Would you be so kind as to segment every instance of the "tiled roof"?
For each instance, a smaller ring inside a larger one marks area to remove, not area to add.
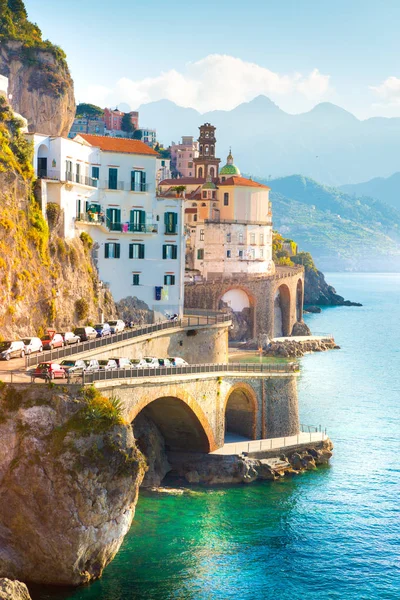
[[[220,183],[219,181],[219,186],[230,186],[234,185],[238,186],[255,187],[267,189],[272,189],[267,186],[246,178],[237,176],[233,176]]]
[[[137,140],[122,138],[118,138],[80,133],[78,135],[90,144],[91,146],[98,147],[103,151],[120,153],[136,154],[158,156],[158,153],[141,141]]]
[[[167,186],[167,185],[171,186],[190,185],[200,185],[205,183],[207,179],[203,178],[187,177],[182,177],[184,178],[174,179],[166,179],[161,181],[159,185]]]

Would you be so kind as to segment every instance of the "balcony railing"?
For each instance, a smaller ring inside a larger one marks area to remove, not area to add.
[[[177,226],[166,226],[165,229],[165,234],[168,235],[176,235],[178,234],[178,230]]]
[[[60,181],[60,171],[46,168],[47,169],[39,169],[37,175],[38,179],[45,179],[49,180]]]
[[[76,221],[104,227],[110,231],[124,233],[158,233],[158,223],[146,224],[139,224],[124,222],[126,223],[114,222],[110,221],[103,213],[82,213],[76,217]]]
[[[98,180],[96,179],[91,178],[85,175],[75,174],[71,172],[67,171],[66,170],[65,176],[65,180],[72,183],[76,183],[92,187],[98,187]]]
[[[103,181],[100,187],[109,190],[122,191],[125,189],[125,185],[123,181],[112,182],[108,180],[104,181]]]
[[[147,192],[149,189],[149,184],[147,183],[131,183],[130,188],[129,186],[128,191],[139,192]]]
[[[108,190],[126,191],[139,192],[149,192],[149,183],[126,183],[122,181],[112,182],[106,179],[106,181],[101,182],[100,188]]]

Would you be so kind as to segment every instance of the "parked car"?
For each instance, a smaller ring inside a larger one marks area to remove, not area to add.
[[[48,350],[52,350],[55,348],[62,347],[64,346],[64,342],[63,338],[60,334],[54,333],[56,334],[49,333],[44,336],[41,339],[43,345],[43,349]]]
[[[34,371],[32,375],[33,379],[38,377],[47,379],[66,378],[66,373],[65,369],[56,363],[48,362],[43,362],[38,365]]]
[[[121,357],[119,358],[113,358],[109,360],[115,360],[119,369],[128,368],[132,368],[132,365],[131,360],[125,357]]]
[[[87,326],[85,327],[79,327],[74,330],[75,335],[77,335],[80,337],[81,341],[86,341],[97,338],[97,332],[93,327]]]
[[[65,359],[61,361],[60,366],[65,370],[67,374],[71,374],[76,373],[76,374],[81,373],[86,370],[86,362],[82,359],[76,359],[78,360],[70,359]]]
[[[101,324],[96,324],[94,327],[97,333],[97,337],[104,337],[108,335],[111,335],[111,329],[109,324],[107,323],[99,323]]]
[[[108,370],[117,369],[118,367],[116,361],[112,359],[105,359],[103,360],[99,360],[99,369],[102,370]]]
[[[80,342],[81,340],[80,336],[75,333],[71,331],[68,331],[64,332],[60,332],[60,334],[63,338],[65,346],[66,345],[75,344]]]
[[[25,343],[21,340],[19,341],[8,341],[0,342],[0,359],[9,361],[11,358],[15,358],[19,357],[23,358],[25,355]]]
[[[85,360],[86,366],[86,372],[90,372],[99,370],[100,368],[99,361],[96,359],[87,359],[89,360]]]
[[[159,367],[159,363],[157,358],[153,357],[143,357],[143,359],[146,363],[146,367],[149,368],[157,368]]]
[[[28,338],[23,338],[22,340],[24,344],[25,348],[25,354],[29,354],[37,352],[42,352],[43,350],[43,345],[41,340],[37,337],[30,337]]]
[[[170,360],[171,366],[185,366],[189,364],[183,359],[179,357],[168,357],[169,362]]]
[[[158,361],[158,366],[161,367],[168,367],[173,366],[168,358],[159,358]]]
[[[110,326],[111,330],[111,333],[118,333],[122,332],[125,328],[125,324],[124,321],[120,320],[114,320],[108,322]]]
[[[147,363],[145,359],[141,358],[143,359],[131,359],[131,367],[136,369],[149,368],[149,364]]]

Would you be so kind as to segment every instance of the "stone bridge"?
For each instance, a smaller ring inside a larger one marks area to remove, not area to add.
[[[115,374],[106,380],[92,382],[108,397],[117,396],[123,403],[125,418],[131,423],[142,412],[158,426],[164,438],[168,449],[178,451],[211,452],[223,446],[226,431],[236,433],[251,439],[291,436],[299,433],[299,423],[296,378],[298,374],[296,365],[226,365],[193,365],[177,369],[158,369],[154,372],[139,373],[133,378],[127,372],[123,378],[115,379]]]
[[[267,334],[270,338],[291,335],[294,323],[302,320],[303,314],[304,290],[304,267],[298,267],[276,267],[275,275],[263,276],[251,276],[244,274],[238,274],[228,278],[220,277],[214,280],[209,280],[185,285],[185,306],[188,310],[192,309],[217,310],[226,305],[231,306],[232,310],[237,313],[244,312],[249,323],[247,337],[254,338],[260,334]]]

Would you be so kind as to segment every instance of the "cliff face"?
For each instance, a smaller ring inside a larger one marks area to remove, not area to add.
[[[3,386],[0,392],[0,506],[0,571],[3,577],[47,584],[66,585],[79,585],[100,577],[104,568],[115,556],[131,524],[138,495],[138,491],[145,469],[142,455],[136,448],[131,427],[119,419],[117,406],[88,392],[83,397],[78,390],[70,395],[63,393],[60,386]]]
[[[336,306],[361,306],[361,304],[346,300],[341,296],[337,294],[335,288],[326,282],[323,273],[317,270],[310,269],[306,267],[305,272],[304,299],[304,304],[307,305]]]
[[[53,53],[40,48],[26,48],[21,41],[12,40],[0,43],[0,74],[9,77],[9,93],[13,95],[11,101],[13,109],[28,120],[29,131],[52,135],[67,136],[73,121],[75,113],[75,106],[73,82],[65,61],[59,61]]]

